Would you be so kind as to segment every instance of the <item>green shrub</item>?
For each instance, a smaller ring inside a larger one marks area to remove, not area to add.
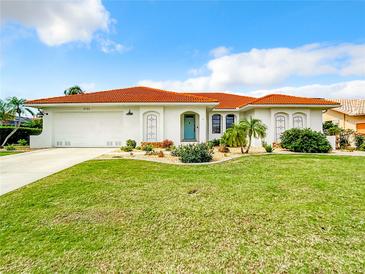
[[[16,150],[15,146],[11,145],[7,145],[6,147],[5,145],[5,149],[8,151],[12,151]]]
[[[359,149],[365,142],[365,136],[361,135],[355,135],[355,144],[357,149]]]
[[[129,139],[126,141],[126,146],[129,147],[135,148],[136,146],[137,145],[135,140]]]
[[[129,152],[133,151],[133,147],[131,146],[122,146],[120,149],[125,152]]]
[[[341,128],[337,125],[335,124],[331,121],[325,121],[323,124],[323,131],[325,135],[333,136],[339,134],[341,130]]]
[[[37,128],[42,129],[43,125],[43,119],[33,119],[28,121],[27,121],[21,124],[23,125],[20,126],[24,127],[33,128]]]
[[[11,143],[16,143],[21,139],[25,139],[29,144],[29,136],[32,135],[39,135],[42,131],[42,129],[36,128],[31,128],[21,127],[9,138],[8,143],[13,144]],[[13,126],[0,126],[0,145],[15,127]]]
[[[360,146],[359,146],[358,150],[361,151],[365,151],[365,142]]]
[[[153,145],[151,144],[146,144],[142,146],[142,150],[148,152],[152,152],[154,149]]]
[[[26,146],[28,144],[27,140],[23,139],[19,139],[17,143],[18,143],[18,145],[22,146]]]
[[[142,150],[141,146],[136,146],[135,149],[138,150]]]
[[[200,143],[202,144],[196,144],[182,145],[172,152],[172,155],[177,156],[178,156],[183,163],[197,163],[208,162],[212,160],[213,156],[213,151],[209,149],[208,145],[204,143]]]
[[[262,144],[266,152],[271,153],[272,153],[274,149],[273,149],[272,145],[266,143],[266,142],[262,142],[264,143]]]
[[[208,144],[209,148],[212,148],[220,145],[220,139],[214,139],[209,141],[208,140]]]
[[[308,129],[300,129],[294,128],[286,131],[281,135],[281,146],[291,151],[297,152],[314,153],[326,153],[331,150],[331,146],[325,135],[319,132]]]

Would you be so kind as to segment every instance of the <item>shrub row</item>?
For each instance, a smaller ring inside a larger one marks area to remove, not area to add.
[[[23,139],[25,139],[29,144],[29,136],[32,135],[39,135],[42,131],[42,129],[37,128],[33,128],[21,127],[8,139],[7,144],[13,144],[18,143],[18,140]],[[0,126],[0,144],[2,144],[2,143],[8,135],[15,127],[13,126]]]

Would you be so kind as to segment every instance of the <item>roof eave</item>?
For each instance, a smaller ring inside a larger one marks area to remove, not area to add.
[[[241,110],[237,107],[233,108],[215,108],[212,110],[217,111],[237,111]]]

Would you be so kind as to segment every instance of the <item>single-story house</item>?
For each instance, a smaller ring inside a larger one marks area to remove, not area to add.
[[[325,111],[323,115],[323,121],[331,121],[336,124],[340,127],[344,129],[350,129],[362,134],[365,134],[365,99],[330,99],[335,102],[338,102],[341,106]]]
[[[138,142],[157,142],[166,139],[172,140],[176,145],[194,142],[203,142],[221,137],[226,129],[243,118],[251,116],[262,120],[268,128],[266,142],[271,143],[279,141],[282,132],[293,127],[302,128],[311,128],[318,131],[322,131],[322,111],[339,106],[338,104],[325,99],[300,97],[277,94],[273,94],[258,98],[226,93],[180,93],[145,87],[132,87],[127,88],[33,100],[27,101],[27,106],[39,108],[44,112],[43,131],[40,136],[31,136],[30,143],[32,148],[55,147],[118,147],[124,145],[127,139],[133,139]],[[256,140],[254,144],[260,145],[262,141]]]

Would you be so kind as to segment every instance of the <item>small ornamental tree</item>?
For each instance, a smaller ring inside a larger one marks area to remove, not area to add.
[[[245,119],[239,123],[245,128],[248,139],[248,144],[245,153],[248,153],[251,147],[252,139],[252,137],[261,139],[265,138],[266,134],[267,127],[266,126],[260,119],[255,119],[251,117],[249,118],[251,119]]]
[[[231,147],[240,147],[241,151],[241,153],[244,153],[244,147],[245,147],[247,143],[246,138],[247,134],[246,127],[245,127],[240,123],[238,124],[233,124],[232,127],[226,130],[222,138],[222,142],[227,145]]]

